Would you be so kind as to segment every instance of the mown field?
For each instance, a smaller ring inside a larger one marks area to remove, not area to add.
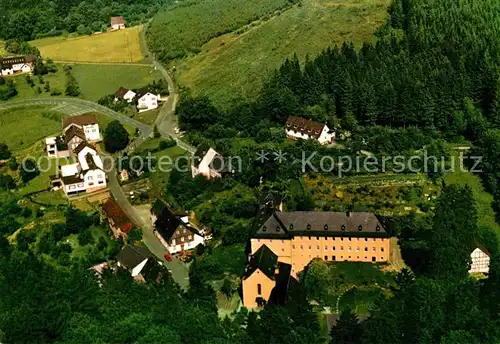
[[[352,1],[336,0],[301,0],[301,6],[296,5],[271,19],[258,21],[249,26],[214,39],[203,46],[200,54],[174,63],[178,71],[177,77],[181,85],[191,88],[195,94],[206,94],[219,107],[226,108],[235,100],[253,100],[260,89],[266,74],[280,66],[286,57],[291,57],[295,53],[302,58],[307,54],[314,56],[328,46],[340,44],[344,41],[353,42],[358,47],[365,41],[374,41],[373,33],[385,20],[389,0],[356,0]]]
[[[30,43],[38,48],[44,58],[50,58],[56,61],[104,62],[141,62],[144,58],[141,48],[140,37],[141,26],[134,27],[112,32],[107,32],[90,36],[68,37],[61,36],[45,38],[38,40],[31,41]]]
[[[35,106],[31,107],[23,107],[4,110],[0,111],[0,142],[6,143],[13,152],[26,149],[35,143],[50,135],[54,134],[61,130],[61,124],[60,117],[55,116],[43,115],[50,113],[49,108],[44,106]]]
[[[72,72],[79,85],[81,94],[80,97],[89,100],[96,101],[105,95],[114,93],[119,87],[138,88],[143,87],[150,83],[155,79],[160,77],[158,73],[148,66],[138,65],[110,65],[88,64],[72,64]],[[43,77],[44,82],[49,82],[51,91],[45,93],[44,88],[45,84],[41,83],[38,77],[32,77],[36,85],[32,88],[27,83],[24,76],[19,76],[15,77],[16,87],[18,91],[18,95],[12,100],[41,97],[49,97],[52,90],[57,89],[64,95],[66,80],[62,65],[58,65],[59,71],[53,74],[48,74]],[[42,94],[37,94],[37,87],[42,88]]]
[[[177,6],[158,13],[155,17],[147,33],[149,45],[152,51],[156,52],[161,59],[165,61],[183,57],[189,54],[199,52],[203,44],[214,38],[237,29],[264,16],[270,16],[276,11],[290,5],[293,1],[285,0],[267,0],[253,1],[231,0],[192,0],[182,2]]]

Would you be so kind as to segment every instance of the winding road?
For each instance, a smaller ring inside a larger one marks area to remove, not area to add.
[[[48,98],[36,98],[5,102],[0,102],[0,110],[18,107],[42,105],[53,105],[54,109],[70,116],[78,115],[94,111],[108,116],[137,129],[139,132],[135,139],[129,146],[129,150],[133,150],[148,138],[153,131],[153,127],[110,109],[94,102],[77,98],[63,97],[52,97]],[[188,270],[186,265],[174,257],[171,262],[167,262],[163,255],[168,252],[155,236],[150,221],[145,220],[131,204],[118,181],[117,174],[114,166],[105,166],[108,173],[108,188],[110,192],[129,218],[141,228],[143,233],[143,241],[150,251],[162,261],[171,272],[174,279],[183,288],[188,287]],[[170,95],[161,108],[155,123],[162,137],[174,139],[180,147],[189,152],[194,154],[195,148],[180,139],[176,133],[177,121],[175,110],[178,97],[177,89],[173,79],[164,67],[148,51],[144,34],[141,34],[144,49],[148,55],[153,57],[152,66],[161,73],[167,83]]]

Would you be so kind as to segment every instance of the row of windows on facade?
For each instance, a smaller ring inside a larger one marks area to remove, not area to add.
[[[342,230],[340,231],[344,231],[346,230],[346,226],[345,225],[341,225],[340,229]],[[312,228],[311,224],[307,224],[306,228],[307,230],[311,230]],[[294,229],[294,225],[290,223],[289,227],[290,231]],[[267,231],[267,227],[263,225],[262,229],[263,233]],[[324,226],[324,230],[327,231],[329,228],[328,224],[325,224]],[[377,225],[375,229],[377,231],[375,232],[380,232],[380,228],[381,229],[379,225]],[[363,230],[363,226],[361,225],[358,226],[358,231],[362,231]],[[276,226],[276,231],[279,232],[281,231],[281,227],[280,226]]]
[[[351,246],[347,247],[348,252],[351,252],[352,250]],[[376,252],[376,247],[372,247],[372,252]],[[337,247],[333,246],[332,246],[332,251],[335,251]],[[356,252],[360,252],[360,248],[358,247],[356,247]],[[368,252],[368,247],[365,247],[363,251]],[[344,246],[340,246],[340,250],[342,251],[344,250]],[[324,249],[325,251],[328,250],[328,246],[325,246]],[[380,248],[380,252],[384,252],[384,248]],[[320,248],[319,244],[318,246],[317,244],[316,249],[319,250]],[[300,249],[304,249],[303,245],[300,245]],[[312,246],[310,245],[308,247],[310,251],[312,248]],[[292,245],[292,248],[294,249],[297,247],[294,245]]]
[[[384,239],[374,238],[364,238],[364,241],[367,242],[371,240],[372,241],[381,241]],[[355,238],[350,237],[346,238],[346,241],[361,241],[361,238]],[[272,241],[276,242],[278,240],[270,239],[269,238],[269,242],[273,242]],[[331,237],[330,239],[333,241],[337,239],[336,237]],[[344,241],[344,237],[339,237],[340,241]],[[319,235],[318,237],[317,235],[316,240],[319,241],[320,239]],[[308,237],[308,240],[312,240],[311,236]],[[267,242],[266,239],[262,239],[263,242]],[[257,239],[257,242],[260,242],[261,239]],[[285,243],[285,240],[281,240],[282,243]],[[326,240],[328,240],[328,238],[323,238]]]
[[[174,239],[172,239],[172,245],[175,245],[176,244],[176,240]],[[192,235],[189,235],[188,238],[189,241],[192,240]],[[181,242],[184,242],[185,240],[185,238],[183,237],[181,237]]]
[[[344,256],[340,256],[340,261],[346,260],[348,259],[352,259],[352,256],[346,256],[344,259]],[[371,256],[371,260],[372,262],[376,262],[377,260],[375,256]],[[336,256],[331,256],[331,261],[337,261]],[[325,255],[324,258],[325,261],[329,261],[329,256]],[[384,261],[384,257],[380,257],[380,261]],[[363,259],[368,260],[368,258],[366,255]],[[360,260],[360,256],[357,256],[356,259]],[[316,258],[320,258],[320,255],[316,255]],[[312,257],[313,256],[309,255],[309,258],[312,259]],[[297,263],[292,263],[293,266],[297,265],[295,264]]]

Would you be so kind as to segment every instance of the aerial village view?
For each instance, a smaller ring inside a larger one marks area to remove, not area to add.
[[[500,344],[500,1],[494,0],[46,0],[20,1],[0,0],[0,343],[123,344]]]

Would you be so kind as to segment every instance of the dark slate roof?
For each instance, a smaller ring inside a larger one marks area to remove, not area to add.
[[[100,169],[96,164],[93,158],[92,154],[88,153],[85,155],[85,159],[86,161],[88,166],[88,170],[87,171],[91,170],[95,170]]]
[[[137,90],[134,99],[137,100],[138,100],[148,93],[153,93],[150,90],[149,86],[147,86]]]
[[[75,174],[77,175],[65,176],[61,177],[60,179],[62,180],[63,184],[68,185],[79,183],[83,183],[84,182],[82,178],[81,179],[80,174]]]
[[[374,213],[364,212],[331,212],[297,211],[295,212],[274,212],[257,231],[256,237],[279,237],[302,236],[348,236],[388,237],[388,234]]]
[[[63,120],[63,129],[66,129],[69,125],[74,124],[80,126],[95,124],[97,123],[96,117],[93,115],[82,115],[65,117]]]
[[[78,154],[86,147],[88,147],[94,150],[95,152],[95,147],[89,144],[85,141],[82,141],[74,150],[73,152],[76,154]]]
[[[162,276],[167,274],[167,272],[166,268],[162,265],[155,259],[148,259],[148,260],[143,268],[140,273],[144,279],[146,283],[152,283],[159,282]]]
[[[270,304],[280,305],[284,305],[290,301],[294,301],[300,303],[306,303],[306,296],[305,291],[303,287],[298,280],[294,278],[291,274],[291,264],[282,263],[278,263],[278,268],[279,272],[276,276],[276,281],[275,286],[271,292],[268,302]]]
[[[275,279],[275,270],[277,266],[278,262],[278,258],[266,245],[262,245],[251,257],[249,262],[245,270],[244,279],[250,276],[258,269],[264,273],[268,277],[273,280]]]
[[[26,56],[5,57],[0,57],[0,66],[4,69],[11,69],[14,64],[29,63],[33,63],[38,58],[34,55],[28,55]]]
[[[256,225],[257,228],[260,228],[273,213],[278,210],[282,201],[282,197],[275,193],[268,191],[266,191],[261,193],[259,201],[259,208],[257,216]]]
[[[289,116],[286,122],[285,126],[287,130],[292,130],[301,132],[303,134],[307,134],[314,137],[319,137],[325,125],[325,124],[320,123],[312,121],[312,120],[294,116]]]
[[[119,263],[128,269],[132,269],[138,265],[143,261],[148,258],[154,258],[153,254],[145,247],[139,246],[128,245],[122,249],[116,258]]]
[[[125,95],[129,90],[129,89],[122,87],[121,87],[115,92],[114,96],[117,98],[123,99],[123,98]]]
[[[77,136],[83,140],[87,139],[86,138],[84,133],[82,129],[78,127],[74,126],[71,126],[65,133],[64,142],[67,144],[73,137]]]

